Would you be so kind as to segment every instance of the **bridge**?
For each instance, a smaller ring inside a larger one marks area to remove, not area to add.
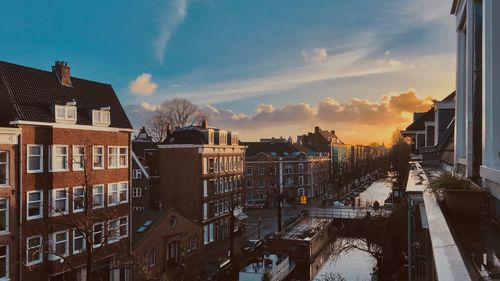
[[[346,219],[363,219],[373,217],[387,217],[393,212],[388,209],[378,209],[376,210],[372,208],[345,207],[344,207],[338,208],[327,208],[325,209],[321,208],[307,209],[307,216],[318,218]]]

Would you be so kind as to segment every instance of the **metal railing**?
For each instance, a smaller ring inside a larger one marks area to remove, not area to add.
[[[374,217],[388,217],[393,211],[385,209],[380,209],[376,210],[372,208],[332,208],[330,209],[315,209],[307,210],[307,215],[311,217],[321,218],[344,219],[362,219]]]

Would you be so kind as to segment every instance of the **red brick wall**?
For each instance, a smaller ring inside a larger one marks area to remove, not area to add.
[[[46,241],[48,234],[60,230],[65,230],[65,227],[57,223],[53,224],[51,220],[68,220],[64,215],[52,218],[48,216],[48,207],[50,190],[54,188],[61,188],[82,186],[85,177],[83,171],[72,171],[72,145],[85,145],[85,157],[89,181],[88,186],[95,184],[105,184],[123,181],[128,181],[130,190],[130,160],[131,156],[130,139],[130,132],[112,132],[88,130],[67,129],[46,127],[37,127],[22,125],[22,146],[23,154],[21,158],[23,169],[22,205],[23,234],[22,241],[26,241],[26,237],[43,234]],[[43,263],[29,267],[24,267],[23,280],[37,280],[37,277],[60,273],[63,269],[64,263],[48,261],[48,255],[44,254]],[[49,147],[54,144],[68,145],[68,172],[48,172],[49,156]],[[42,188],[44,195],[44,215],[43,219],[26,220],[26,192]],[[43,159],[44,173],[26,173],[27,144],[43,144]],[[128,153],[129,159],[129,168],[108,169],[107,150],[108,145],[129,147]],[[129,203],[107,208],[107,185],[104,189],[105,208],[95,212],[97,216],[106,212],[111,212],[118,217],[129,216],[129,210],[131,199],[131,194],[128,195]],[[127,238],[115,244],[102,247],[95,259],[100,259],[128,249],[129,239]],[[104,170],[92,170],[92,145],[104,145]],[[73,255],[72,250],[72,231],[69,231],[69,256],[64,261],[71,263],[72,268],[85,264],[84,253]],[[72,200],[68,200],[70,213],[69,220],[73,219],[81,214],[71,214],[72,206]],[[24,263],[26,259],[26,249],[22,249]],[[131,221],[129,217],[129,226]]]

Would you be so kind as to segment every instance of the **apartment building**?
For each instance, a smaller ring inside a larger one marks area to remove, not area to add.
[[[327,155],[320,152],[314,151],[306,147],[282,138],[263,139],[259,142],[250,142],[242,143],[248,147],[245,160],[246,198],[246,202],[264,202],[268,205],[274,205],[277,191],[278,192],[277,188],[282,189],[287,196],[289,201],[294,202],[298,202],[299,197],[304,196],[311,198],[318,196],[324,193],[326,188],[325,184],[329,181],[330,171],[330,159]]]
[[[4,127],[0,127],[0,280],[18,280],[18,274],[20,267],[17,258],[19,254],[20,242],[18,235],[20,227],[20,222],[16,211],[18,207],[17,197],[16,193],[19,188],[19,176],[18,178],[19,168],[17,164],[19,161],[19,144],[21,131],[17,128]]]
[[[297,136],[297,142],[298,144],[306,146],[315,151],[327,154],[331,153],[331,146],[342,144],[342,142],[337,136],[334,129],[329,131],[320,129],[318,126],[314,128],[314,132],[309,132],[303,135]]]
[[[20,266],[18,273],[10,275],[10,280],[66,280],[70,278],[82,280],[89,274],[104,280],[124,280],[127,276],[127,270],[121,266],[120,259],[129,255],[129,198],[131,125],[111,85],[70,76],[70,68],[65,62],[57,61],[52,67],[52,71],[46,71],[0,61],[0,125],[19,132],[18,151],[7,150],[10,159],[9,182],[14,183],[19,180],[15,191],[18,200],[10,199],[9,212],[15,212],[20,226],[12,234],[19,245],[19,255],[8,257]],[[92,272],[87,272],[85,265],[90,254],[92,258]],[[17,176],[12,175],[11,171],[18,171]]]
[[[500,81],[499,77],[500,69],[500,7],[500,3],[495,0],[474,1],[470,0],[453,0],[451,12],[456,18],[457,49],[456,90],[455,129],[454,144],[455,155],[454,164],[455,171],[472,179],[490,193],[493,215],[496,220],[500,222],[500,112],[498,108],[500,104]]]
[[[166,140],[159,146],[159,160],[161,164],[159,168],[161,191],[156,197],[163,205],[173,208],[183,216],[195,222],[203,228],[203,245],[210,245],[229,238],[231,209],[235,216],[240,216],[244,192],[242,184],[245,152],[245,146],[239,144],[238,133],[210,127],[205,120],[200,126],[189,126],[177,129],[167,136]]]

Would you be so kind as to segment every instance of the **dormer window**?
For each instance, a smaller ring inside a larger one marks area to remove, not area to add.
[[[68,104],[64,106],[60,105],[55,105],[55,111],[54,109],[55,115],[55,121],[58,123],[68,123],[75,124],[77,120],[77,115],[76,113],[77,109],[75,105],[75,103],[68,103]]]
[[[110,108],[108,107],[104,107],[106,108],[102,108],[99,110],[92,110],[92,121],[94,126],[109,126],[110,124]]]

